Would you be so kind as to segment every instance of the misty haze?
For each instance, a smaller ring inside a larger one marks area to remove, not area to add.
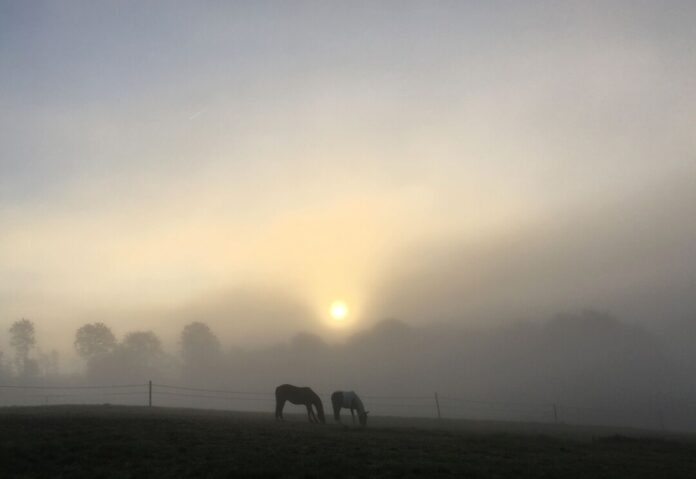
[[[644,2],[310,2],[25,2],[0,0],[0,460],[2,477],[690,477],[696,473],[696,82],[696,5],[688,1]]]

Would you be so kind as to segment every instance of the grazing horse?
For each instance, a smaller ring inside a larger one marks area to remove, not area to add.
[[[286,401],[298,405],[306,405],[309,422],[315,422],[325,423],[324,411],[322,402],[318,395],[309,387],[299,387],[287,384],[284,384],[277,387],[275,391],[276,401],[276,407],[275,414],[276,420],[283,420],[283,408]],[[312,406],[316,407],[317,414],[314,413]]]
[[[366,426],[367,422],[367,416],[370,411],[365,411],[364,405],[356,393],[352,391],[336,391],[331,396],[332,403],[335,421],[340,422],[340,408],[346,408],[350,410],[354,425],[355,421],[354,410],[358,410],[358,418],[361,426]]]

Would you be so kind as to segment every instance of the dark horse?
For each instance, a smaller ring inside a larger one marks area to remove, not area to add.
[[[293,404],[306,406],[309,420],[311,422],[318,422],[325,423],[324,411],[322,402],[318,395],[309,387],[299,387],[287,384],[284,384],[277,387],[275,391],[276,401],[276,407],[275,416],[278,421],[283,419],[282,413],[285,402],[288,401]],[[316,407],[317,414],[314,413],[312,406]]]
[[[366,426],[367,422],[367,416],[370,411],[365,411],[364,405],[356,393],[352,391],[336,391],[331,396],[332,403],[335,421],[340,422],[340,409],[345,408],[350,409],[352,419],[354,424],[355,422],[354,410],[357,410],[359,422],[361,426]]]

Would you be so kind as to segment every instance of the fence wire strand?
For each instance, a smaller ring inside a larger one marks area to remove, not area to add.
[[[659,424],[664,428],[663,409],[651,410],[647,407],[643,410],[639,407],[617,410],[601,407],[587,407],[553,402],[495,401],[448,396],[425,396],[367,395],[361,397],[369,402],[369,407],[381,415],[400,414],[415,414],[411,417],[442,417],[456,418],[536,420],[541,417],[543,422],[586,422],[588,417],[603,417],[607,420],[627,419],[628,413],[645,417],[659,417]],[[137,384],[86,385],[36,385],[0,384],[0,404],[13,405],[28,400],[42,400],[47,404],[51,401],[66,404],[89,400],[96,402],[123,397],[141,397],[143,405],[178,405],[175,398],[225,401],[230,409],[236,405],[246,409],[251,402],[264,403],[258,410],[267,410],[268,403],[274,401],[274,393],[269,391],[250,391],[196,387],[148,382]],[[319,392],[319,396],[330,403],[329,394]],[[152,403],[152,397],[160,398],[160,404]],[[133,405],[132,399],[127,405]]]

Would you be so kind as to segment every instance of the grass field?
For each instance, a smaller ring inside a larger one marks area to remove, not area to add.
[[[545,425],[394,418],[372,418],[367,430],[332,424],[322,425],[308,424],[303,416],[287,414],[286,422],[276,423],[272,414],[114,406],[51,406],[0,408],[0,477],[55,478],[59,477],[122,478],[179,477],[498,477],[621,478],[696,478],[696,437],[680,435],[654,435],[646,432]]]

